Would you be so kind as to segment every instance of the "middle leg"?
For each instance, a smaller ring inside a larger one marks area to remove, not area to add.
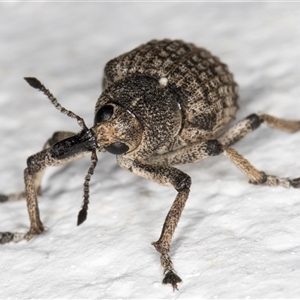
[[[300,130],[300,121],[294,121],[282,119],[266,114],[252,114],[240,121],[224,133],[219,139],[224,148],[224,155],[232,161],[236,166],[239,169],[250,179],[250,183],[257,184],[266,184],[271,186],[275,186],[279,185],[287,188],[289,187],[300,188],[300,178],[293,179],[280,177],[272,175],[268,175],[261,171],[258,171],[255,167],[251,165],[247,159],[246,159],[235,150],[228,147],[245,137],[249,133],[255,130],[263,123],[274,129],[280,130],[292,133]]]

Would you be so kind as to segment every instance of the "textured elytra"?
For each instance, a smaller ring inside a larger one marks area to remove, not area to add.
[[[177,40],[173,41],[169,40],[158,41],[154,40],[114,59],[108,62],[105,68],[104,86],[105,90],[117,82],[134,75],[140,74],[151,77],[157,82],[162,78],[166,78],[167,82],[165,88],[169,90],[172,94],[178,96],[175,100],[180,104],[182,116],[182,127],[179,134],[186,143],[194,142],[216,137],[228,124],[234,117],[238,106],[237,101],[238,97],[237,92],[237,85],[234,81],[233,76],[228,70],[227,66],[205,49],[199,48],[192,44]],[[161,107],[165,107],[169,103],[158,103]]]
[[[251,114],[228,129],[225,128],[234,117],[237,107],[237,86],[226,65],[207,51],[182,41],[163,40],[150,42],[107,62],[104,73],[104,89],[96,103],[94,125],[88,129],[83,119],[74,113],[64,108],[41,82],[31,77],[24,78],[33,87],[43,92],[59,111],[76,120],[81,128],[79,133],[61,131],[54,134],[46,143],[43,150],[29,157],[27,161],[27,167],[24,171],[25,192],[18,195],[0,195],[0,203],[25,196],[31,226],[27,233],[0,232],[0,243],[7,243],[11,241],[29,240],[42,233],[45,229],[40,218],[37,198],[42,192],[40,185],[44,169],[48,166],[59,166],[86,155],[91,155],[91,165],[84,179],[83,204],[77,219],[78,226],[86,220],[89,201],[89,183],[98,161],[97,154],[106,151],[116,155],[119,166],[137,175],[161,184],[172,186],[178,193],[165,219],[159,239],[152,244],[161,255],[160,259],[164,274],[163,283],[171,285],[175,291],[181,281],[175,270],[169,253],[173,236],[190,192],[191,180],[189,175],[174,167],[180,164],[191,163],[222,154],[248,177],[250,183],[256,184],[279,185],[285,187],[300,188],[300,178],[292,179],[269,175],[257,169],[231,146],[264,123],[272,128],[292,132],[300,131],[300,122],[281,119],[265,114]]]

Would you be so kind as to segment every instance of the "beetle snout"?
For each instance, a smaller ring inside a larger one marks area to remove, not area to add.
[[[74,157],[78,157],[82,156],[91,151],[98,148],[95,134],[93,128],[87,130],[83,130],[75,135],[60,141],[54,144],[50,149],[50,153],[52,158],[59,160],[68,160]]]

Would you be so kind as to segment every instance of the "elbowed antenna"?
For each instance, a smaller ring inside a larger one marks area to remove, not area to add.
[[[91,151],[91,164],[85,177],[84,183],[83,204],[81,209],[79,212],[77,220],[77,225],[81,224],[85,221],[87,217],[87,213],[89,202],[89,186],[90,180],[93,174],[96,167],[98,161],[96,152],[97,144],[92,135],[92,131],[87,127],[83,119],[76,114],[69,110],[63,107],[46,87],[37,79],[33,77],[26,77],[24,78],[30,86],[43,92],[48,98],[55,107],[57,109],[62,113],[68,116],[77,120],[78,124],[82,127],[83,131],[78,135],[82,135],[87,137],[86,143],[87,151]],[[62,144],[65,141],[60,141],[52,146],[53,154],[58,156],[57,158],[74,154],[80,150],[83,151],[84,147],[80,145],[81,139],[76,140],[73,136],[67,139],[72,140],[73,144],[68,141],[67,145]],[[55,149],[61,147],[62,145],[63,149]],[[92,147],[89,149],[87,148]]]
[[[48,98],[55,107],[57,109],[62,113],[72,118],[76,119],[79,125],[80,126],[84,129],[86,130],[88,129],[83,119],[76,114],[69,110],[68,110],[62,106],[61,105],[48,89],[37,79],[34,77],[23,77],[30,86],[43,92]]]

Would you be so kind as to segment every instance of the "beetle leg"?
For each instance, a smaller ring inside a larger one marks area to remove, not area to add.
[[[38,194],[39,180],[44,169],[48,166],[56,166],[63,165],[90,153],[90,151],[79,148],[78,152],[66,148],[70,139],[72,139],[73,134],[60,132],[53,135],[52,139],[50,139],[46,145],[47,148],[31,156],[27,160],[27,167],[24,171],[25,191],[30,223],[30,230],[26,233],[20,233],[0,232],[0,245],[11,241],[18,242],[21,240],[29,240],[41,233],[45,230],[40,218],[37,198]],[[85,131],[74,136],[73,141],[85,135]],[[59,137],[64,139],[57,141]],[[69,138],[65,139],[67,135]]]
[[[265,114],[252,114],[237,123],[226,131],[218,140],[225,146],[230,146],[242,139],[245,135],[253,131],[259,127],[263,122],[270,127],[279,130],[290,132],[292,133],[300,130],[300,121],[294,121],[281,119]]]
[[[296,121],[288,121],[269,116],[270,115],[261,115],[261,119],[256,115],[250,115],[250,116],[241,121],[231,128],[218,140],[210,140],[196,144],[190,145],[168,153],[151,157],[147,161],[147,162],[160,165],[172,165],[190,163],[198,161],[210,156],[218,155],[223,152],[226,157],[228,158],[250,179],[250,183],[255,184],[266,184],[270,186],[278,186],[300,188],[300,178],[290,179],[292,178],[282,178],[277,176],[265,174],[264,172],[258,170],[246,159],[235,150],[227,146],[236,142],[256,128],[264,121],[271,127],[282,130],[293,132],[300,130],[300,122]]]
[[[55,132],[47,141],[44,145],[43,149],[45,149],[49,148],[56,143],[60,141],[76,134],[77,133],[60,131],[61,132]],[[26,193],[24,190],[23,192],[17,193],[12,193],[7,195],[3,194],[0,194],[0,203],[9,201],[22,200],[26,198]],[[42,195],[41,186],[41,182],[44,171],[45,170],[42,170],[35,174],[34,175],[34,184],[36,188],[37,192],[37,195],[40,196]]]
[[[232,127],[219,138],[219,140],[225,148],[235,143],[241,139],[247,134],[258,128],[262,123],[266,123],[269,127],[280,130],[292,133],[300,130],[300,121],[293,121],[281,119],[265,114],[252,114],[240,121]],[[300,188],[300,178],[293,179],[280,177],[272,175],[268,175],[261,171],[259,171],[253,166],[241,155],[235,150],[231,148],[227,148],[224,152],[224,155],[230,159],[250,180],[250,183],[257,184],[266,184],[272,186],[278,186]]]
[[[273,175],[269,175],[262,171],[257,170],[254,166],[250,164],[248,160],[246,159],[235,150],[231,148],[224,149],[224,155],[228,158],[235,164],[237,168],[245,174],[250,180],[249,182],[253,184],[266,184],[270,186],[282,186],[286,188],[292,187],[296,188],[300,188],[300,178],[293,179],[287,178],[283,178]]]
[[[0,243],[2,244],[7,243],[11,241],[18,242],[21,240],[29,240],[35,235],[42,233],[44,229],[43,225],[40,219],[37,198],[37,189],[35,183],[35,175],[42,171],[46,166],[51,164],[47,163],[47,156],[49,151],[50,150],[46,149],[38,153],[29,157],[27,161],[27,167],[24,171],[25,191],[30,222],[30,228],[27,234],[18,233],[14,233],[6,232],[0,233]]]
[[[169,152],[164,154],[152,156],[146,160],[148,164],[163,165],[174,165],[191,163],[196,162],[208,157],[213,156],[217,156],[223,152],[223,145],[219,141],[215,139],[216,140],[209,140],[202,142],[183,147],[177,150]]]
[[[178,223],[189,194],[191,182],[190,176],[175,168],[168,166],[160,166],[143,164],[132,160],[127,159],[122,156],[118,156],[117,160],[120,166],[140,176],[154,181],[161,184],[167,185],[171,185],[176,189],[178,193],[166,217],[160,237],[156,242],[152,243],[155,248],[161,255],[161,264],[163,268],[163,272],[164,276],[163,283],[172,285],[173,289],[177,289],[177,284],[182,281],[175,271],[169,254],[171,241],[176,227]]]

